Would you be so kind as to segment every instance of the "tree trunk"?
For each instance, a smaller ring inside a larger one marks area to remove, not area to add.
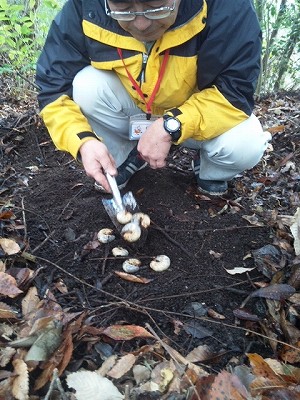
[[[274,85],[274,91],[278,91],[280,88],[282,81],[283,78],[288,69],[288,65],[295,48],[298,42],[298,41],[300,34],[300,22],[299,24],[300,12],[299,14],[295,19],[292,26],[290,36],[284,47],[284,49],[282,53],[281,61],[279,65],[277,78]]]

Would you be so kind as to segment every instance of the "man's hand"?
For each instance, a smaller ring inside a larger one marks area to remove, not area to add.
[[[109,185],[105,176],[104,172],[107,172],[111,175],[116,175],[117,171],[115,162],[113,158],[109,152],[105,144],[96,139],[91,139],[82,144],[79,151],[80,151],[81,158],[86,174],[91,177],[104,188],[107,192],[111,192]]]
[[[163,126],[163,118],[159,118],[150,125],[140,139],[137,148],[143,159],[148,162],[151,168],[155,169],[164,167],[166,164],[166,159],[168,155],[171,145],[171,137],[165,130]]]

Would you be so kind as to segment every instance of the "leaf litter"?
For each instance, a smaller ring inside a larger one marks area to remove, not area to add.
[[[212,220],[225,215],[233,216],[247,210],[252,212],[240,216],[248,225],[248,229],[268,228],[271,233],[269,244],[257,246],[238,264],[225,269],[229,275],[244,277],[250,284],[245,292],[234,284],[226,288],[240,294],[240,307],[230,310],[235,319],[235,329],[242,329],[246,336],[261,342],[273,357],[264,357],[258,353],[246,352],[243,359],[232,356],[221,368],[213,369],[229,351],[224,342],[217,351],[203,340],[208,337],[214,338],[214,332],[207,323],[217,323],[228,329],[233,326],[218,308],[195,302],[193,296],[173,321],[177,337],[184,337],[188,346],[181,353],[150,317],[151,324],[130,323],[130,317],[113,324],[97,321],[97,308],[105,310],[103,315],[113,313],[121,305],[131,311],[151,316],[151,307],[142,302],[136,302],[109,292],[109,301],[104,301],[106,278],[110,280],[111,272],[105,276],[110,250],[101,261],[105,278],[91,285],[52,261],[34,255],[39,249],[50,244],[54,248],[58,246],[47,223],[39,228],[45,239],[33,249],[28,238],[31,234],[26,228],[26,221],[15,205],[19,201],[18,192],[25,193],[31,179],[41,173],[41,168],[31,164],[18,172],[18,180],[14,180],[17,171],[8,164],[15,151],[11,144],[16,136],[12,130],[1,144],[7,157],[3,165],[1,193],[5,195],[0,211],[0,254],[1,258],[0,281],[0,345],[0,363],[1,367],[0,398],[11,399],[47,399],[58,396],[63,399],[175,399],[201,400],[228,399],[300,399],[300,344],[299,315],[300,306],[299,213],[300,172],[299,131],[297,121],[299,98],[287,94],[280,98],[266,98],[257,105],[256,112],[263,124],[273,134],[273,144],[260,164],[237,180],[235,189],[241,196],[235,200],[211,199],[194,193],[195,205],[210,204],[207,211]],[[136,283],[156,284],[156,274],[151,275],[142,267],[138,276],[114,270],[114,274],[129,285]],[[70,280],[54,279],[55,271],[61,272],[87,289],[93,288],[99,296],[98,305],[70,286]],[[185,164],[190,154],[184,150],[175,149],[169,161],[169,168],[183,173],[190,168]],[[73,256],[83,259],[101,247],[94,234]],[[221,248],[208,248],[208,255],[213,263],[224,263],[224,254]],[[204,241],[216,228],[198,229],[198,237]],[[241,226],[233,225],[218,228],[226,233],[235,232],[238,236]],[[172,243],[182,248],[166,228],[160,231]],[[48,261],[55,267],[45,281],[44,270]],[[69,242],[76,242],[80,229],[73,227]],[[187,213],[175,216],[179,222],[190,221]],[[39,126],[39,120],[28,113],[28,119],[32,125]],[[287,106],[288,112],[275,113],[278,104]],[[252,203],[251,208],[242,202],[245,197]],[[195,257],[185,247],[184,256]],[[81,189],[82,183],[73,185],[72,190]],[[18,112],[27,115],[20,103]],[[68,221],[74,214],[74,210],[70,207]],[[85,306],[83,310],[73,305],[77,303]],[[93,357],[96,348],[100,358]],[[143,195],[144,190],[140,189],[136,193]],[[41,148],[49,146],[49,142],[45,142]],[[168,311],[161,309],[162,313],[168,316]],[[65,295],[70,303],[62,301]]]

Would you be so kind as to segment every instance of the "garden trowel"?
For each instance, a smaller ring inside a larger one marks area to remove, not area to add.
[[[102,199],[103,206],[114,224],[120,232],[123,226],[118,222],[117,217],[118,213],[124,210],[131,212],[133,214],[139,212],[139,208],[137,203],[134,197],[132,192],[130,191],[121,196],[119,189],[117,185],[115,177],[110,175],[109,173],[106,173],[106,177],[110,186],[112,192],[113,198],[109,199]]]

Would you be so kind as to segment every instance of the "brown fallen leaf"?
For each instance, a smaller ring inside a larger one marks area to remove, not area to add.
[[[225,319],[225,316],[221,314],[210,308],[207,311],[208,316],[212,317],[210,318],[219,319]]]
[[[243,400],[250,399],[251,397],[246,389],[237,376],[226,371],[222,371],[217,375],[210,375],[206,377],[200,377],[197,382],[196,387],[197,393],[194,394],[191,400],[209,400]]]
[[[9,255],[13,255],[19,253],[21,249],[17,242],[15,240],[6,238],[0,238],[0,245],[2,248],[5,254]]]
[[[275,372],[263,358],[263,357],[257,354],[247,354],[252,368],[252,372],[255,374],[255,378],[250,385],[251,393],[254,397],[264,393],[267,390],[273,387],[278,389],[285,388],[287,384],[282,377]]]
[[[38,308],[38,304],[40,303],[40,300],[38,296],[38,292],[36,287],[32,286],[33,287],[30,287],[25,296],[22,300],[22,312],[23,316],[25,316]]]
[[[18,319],[18,312],[14,310],[9,306],[5,303],[4,302],[0,302],[0,319]]]
[[[259,221],[257,216],[255,214],[250,216],[248,215],[243,215],[242,218],[248,221],[251,225],[263,227],[264,225],[264,223]]]
[[[140,326],[134,325],[112,325],[103,330],[103,334],[115,340],[130,340],[138,337],[149,338],[153,338],[153,335],[144,328]]]
[[[0,294],[13,298],[17,296],[22,292],[17,286],[15,278],[8,274],[4,272],[0,272]]]
[[[277,126],[270,127],[266,130],[269,131],[271,133],[276,134],[274,133],[284,132],[285,130],[285,126],[283,125],[279,125]]]
[[[124,376],[133,366],[135,364],[136,358],[133,354],[130,353],[120,358],[110,371],[107,372],[107,375],[111,377],[111,378],[118,379]]]
[[[280,359],[284,361],[286,363],[295,364],[300,362],[300,341],[299,341],[293,346],[298,348],[298,350],[287,345],[285,345],[278,351],[278,355]]]
[[[153,280],[151,279],[140,277],[135,275],[120,271],[114,271],[115,274],[121,278],[125,280],[130,281],[135,283],[139,283],[146,284],[151,282]]]
[[[13,348],[8,346],[6,347],[0,348],[0,367],[3,368],[9,363],[16,352],[17,351]],[[0,379],[1,381],[1,376]]]
[[[29,391],[29,380],[28,369],[26,364],[23,360],[19,359],[15,359],[12,363],[14,367],[14,372],[18,375],[13,379],[12,388],[12,392],[14,396],[17,400],[24,400],[28,399]]]
[[[194,363],[197,362],[202,362],[207,360],[211,358],[213,354],[212,353],[208,345],[200,345],[192,350],[186,357],[187,360]]]

